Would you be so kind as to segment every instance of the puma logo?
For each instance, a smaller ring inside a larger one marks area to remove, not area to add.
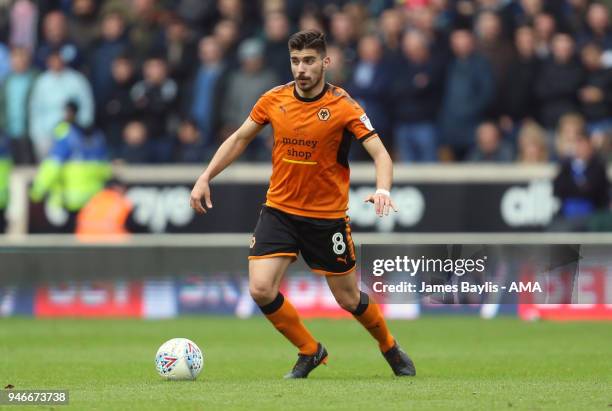
[[[344,262],[342,263],[347,264],[347,260],[345,256],[344,258],[342,257],[337,257],[336,261],[340,262]]]

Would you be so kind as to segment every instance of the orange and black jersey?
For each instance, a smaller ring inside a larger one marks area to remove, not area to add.
[[[348,156],[351,140],[355,138],[361,142],[378,137],[363,109],[341,88],[327,84],[318,96],[311,98],[300,97],[295,88],[294,81],[268,91],[260,97],[250,114],[252,120],[260,125],[271,124],[274,132],[274,141],[272,157],[273,169],[267,196],[266,205],[296,215],[317,218],[343,218],[348,208],[349,178]]]

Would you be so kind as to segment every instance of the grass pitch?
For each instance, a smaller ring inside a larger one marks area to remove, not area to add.
[[[296,358],[295,350],[262,318],[245,320],[217,317],[184,317],[176,320],[153,321],[133,320],[38,320],[22,318],[0,319],[0,389],[10,383],[17,389],[69,389],[70,406],[54,406],[53,409],[114,410],[377,410],[590,410],[609,410],[612,405],[612,325],[605,323],[525,323],[513,318],[501,318],[489,321],[464,317],[428,317],[414,321],[390,321],[390,328],[415,361],[418,377],[398,379],[392,376],[374,341],[354,320],[319,320],[306,322],[314,335],[326,345],[330,353],[329,365],[316,369],[307,380],[293,381],[281,380]],[[194,340],[205,353],[204,371],[196,382],[173,382],[161,380],[154,368],[154,355],[159,345],[171,337],[186,337]]]

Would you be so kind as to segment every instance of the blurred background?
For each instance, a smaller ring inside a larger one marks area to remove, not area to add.
[[[9,286],[0,288],[0,315],[24,312],[53,315],[59,313],[171,316],[184,312],[251,313],[252,307],[244,286],[247,247],[270,176],[271,129],[258,136],[237,163],[216,179],[213,185],[214,210],[202,218],[188,208],[191,186],[220,143],[242,123],[261,94],[276,85],[292,80],[286,40],[296,30],[315,28],[326,33],[331,61],[327,81],[344,88],[363,106],[396,162],[393,195],[401,212],[380,220],[361,199],[374,188],[374,167],[357,143],[351,153],[352,182],[349,211],[357,243],[471,243],[546,244],[552,242],[612,244],[609,177],[612,154],[612,1],[566,0],[374,0],[370,1],[222,0],[0,0],[0,189],[1,273]],[[293,293],[314,289],[313,312],[331,310],[340,316],[320,279],[297,266]],[[28,286],[38,281],[65,281],[37,290]],[[134,279],[155,272],[160,278],[146,283]],[[75,276],[90,282],[74,285]]]

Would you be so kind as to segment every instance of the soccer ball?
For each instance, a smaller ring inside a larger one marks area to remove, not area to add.
[[[199,374],[203,367],[203,354],[199,347],[191,340],[184,338],[174,338],[164,343],[158,350],[155,359],[157,372],[163,377],[170,380],[194,380]]]

